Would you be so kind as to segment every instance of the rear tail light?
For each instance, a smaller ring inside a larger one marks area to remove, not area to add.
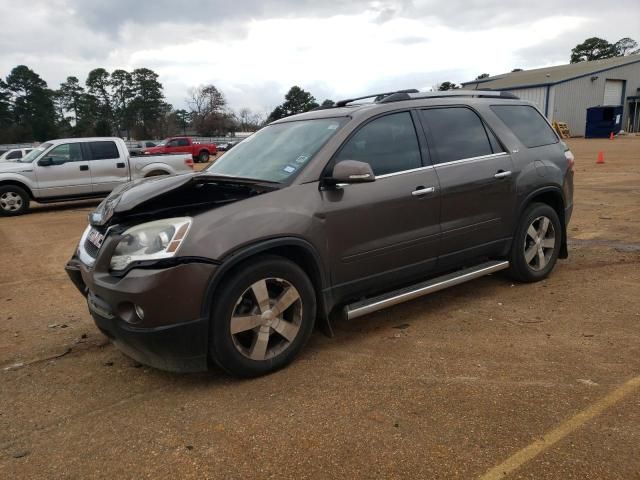
[[[574,171],[575,159],[573,153],[569,150],[564,151],[565,157],[568,160],[568,164],[569,168],[572,172]]]
[[[193,169],[194,167],[194,163],[192,159],[185,159],[185,163],[189,168]]]

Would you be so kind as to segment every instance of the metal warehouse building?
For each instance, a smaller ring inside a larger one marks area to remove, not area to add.
[[[640,54],[622,57],[509,73],[463,83],[465,89],[488,89],[512,92],[521,98],[535,103],[550,121],[566,122],[572,135],[582,136],[585,132],[586,110],[590,107],[605,105],[623,105],[622,128],[628,132],[640,132]]]

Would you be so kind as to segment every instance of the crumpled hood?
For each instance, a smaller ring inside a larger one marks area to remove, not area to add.
[[[106,224],[112,218],[113,214],[130,210],[144,202],[156,197],[164,193],[167,193],[193,181],[195,173],[191,174],[164,176],[158,176],[140,179],[123,184],[112,191],[103,201],[89,217],[91,224],[98,226]]]
[[[162,208],[166,208],[195,205],[203,205],[228,203],[254,194],[273,190],[279,188],[272,185],[261,184],[254,181],[221,177],[198,172],[179,175],[161,176],[140,179],[120,186],[113,190],[89,217],[90,223],[95,226],[101,226],[107,224],[113,216],[133,210],[147,202],[154,209],[158,208],[158,203],[163,203]],[[242,190],[241,194],[229,194],[229,190]],[[206,189],[201,187],[208,185]]]

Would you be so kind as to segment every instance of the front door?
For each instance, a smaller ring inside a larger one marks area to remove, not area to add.
[[[325,218],[332,282],[337,297],[345,298],[375,289],[387,289],[415,278],[426,276],[436,266],[439,237],[439,186],[434,167],[424,165],[412,117],[408,111],[381,116],[366,124],[347,140],[335,158],[333,164],[347,159],[368,162],[377,178],[374,182],[347,185],[335,190],[323,190],[323,214]]]
[[[428,137],[441,189],[441,216],[442,238],[440,253],[440,266],[457,265],[465,259],[499,252],[512,234],[511,220],[515,203],[515,190],[512,159],[474,110],[466,107],[438,107],[420,111],[420,117]]]
[[[92,193],[91,174],[88,161],[84,157],[80,143],[59,144],[50,150],[34,165],[39,190],[38,197],[64,197],[88,195]],[[41,160],[49,158],[52,160],[53,164],[46,166],[40,165]]]

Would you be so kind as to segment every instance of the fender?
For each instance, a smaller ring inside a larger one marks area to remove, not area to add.
[[[210,318],[214,294],[222,278],[235,266],[248,258],[275,248],[293,246],[304,249],[311,256],[320,284],[320,290],[318,296],[321,302],[318,314],[323,321],[326,335],[333,336],[332,330],[328,319],[329,307],[331,303],[328,285],[328,276],[323,265],[319,254],[311,243],[299,237],[279,237],[256,242],[235,250],[222,259],[222,263],[212,276],[205,292],[205,298],[202,304],[201,318]]]
[[[34,186],[37,190],[37,186],[32,183],[29,179],[23,176],[18,173],[2,173],[0,176],[0,186],[8,184],[19,186],[19,187],[24,189],[30,196],[33,199],[35,199],[34,193]]]
[[[153,171],[160,171],[164,172],[168,174],[173,174],[175,173],[172,167],[167,164],[158,162],[154,162],[146,165],[135,172],[135,176],[139,178],[145,176]]]
[[[548,185],[537,189],[529,193],[520,204],[518,210],[518,218],[520,217],[527,205],[529,205],[534,197],[546,193],[552,193],[558,196],[561,201],[560,210],[558,213],[562,226],[562,239],[561,248],[559,254],[559,258],[564,259],[568,258],[567,233],[567,226],[565,218],[565,214],[566,202],[562,188],[556,185]]]

